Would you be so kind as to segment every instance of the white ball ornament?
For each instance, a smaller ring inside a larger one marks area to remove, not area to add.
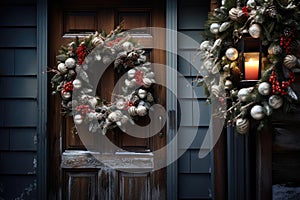
[[[128,52],[133,50],[134,48],[133,44],[131,42],[127,41],[123,43],[122,46],[124,50]]]
[[[128,74],[128,78],[130,78],[130,79],[134,78],[136,71],[135,69],[131,69],[126,73]]]
[[[265,114],[264,109],[263,107],[259,105],[254,105],[256,106],[253,106],[250,112],[250,113],[252,117],[253,118],[257,120],[260,120],[264,118]]]
[[[260,83],[258,87],[258,91],[260,94],[265,96],[270,94],[271,89],[271,85],[267,82],[264,82]]]
[[[73,81],[73,85],[75,89],[78,89],[82,87],[82,83],[81,80],[77,79],[76,79]]]
[[[277,109],[281,107],[283,104],[283,100],[281,96],[277,95],[272,95],[269,99],[268,104],[269,102],[269,104],[273,109]]]
[[[253,9],[256,7],[256,3],[255,0],[248,0],[247,3],[247,7]]]
[[[234,48],[228,48],[225,53],[226,56],[229,60],[233,61],[237,59],[238,57],[238,51]]]
[[[69,100],[71,97],[72,96],[70,92],[62,92],[62,98],[65,100]]]
[[[147,113],[147,108],[144,106],[138,106],[136,110],[136,113],[140,116],[145,116]]]
[[[144,99],[147,95],[147,91],[143,89],[139,89],[138,92],[138,94],[139,98]]]
[[[220,25],[217,23],[212,23],[210,26],[210,32],[214,34],[217,34],[219,31]]]
[[[66,59],[65,63],[66,67],[70,69],[70,68],[74,68],[76,66],[76,62],[74,58],[70,58]]]
[[[238,118],[236,121],[236,129],[238,133],[243,134],[247,134],[249,131],[250,124],[248,119]]]
[[[248,31],[250,35],[254,38],[259,38],[261,34],[261,29],[260,25],[256,24],[252,24],[249,29]]]
[[[80,114],[76,114],[74,117],[74,123],[78,125],[82,124],[83,120],[83,118]]]
[[[67,68],[65,64],[63,63],[59,63],[57,67],[58,70],[62,73],[66,73],[68,69]]]

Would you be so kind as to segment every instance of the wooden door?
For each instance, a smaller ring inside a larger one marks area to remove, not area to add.
[[[114,152],[107,152],[106,157],[112,162],[116,163],[116,170],[110,169],[97,160],[85,147],[73,127],[72,117],[62,116],[59,96],[49,96],[48,126],[49,166],[49,195],[49,199],[146,199],[166,199],[166,172],[165,168],[158,170],[149,171],[149,169],[166,162],[164,153],[154,159],[152,152],[163,147],[166,143],[165,129],[161,130],[163,137],[156,135],[146,138],[135,138],[119,131],[113,131],[107,134],[110,140],[120,147],[131,153],[119,155]],[[165,1],[117,0],[104,1],[92,0],[81,1],[77,0],[49,1],[50,14],[49,19],[49,66],[53,67],[57,64],[55,58],[61,45],[66,45],[75,36],[83,36],[87,33],[103,30],[108,33],[116,27],[123,20],[126,29],[141,27],[165,27]],[[110,66],[100,81],[98,92],[109,100],[116,80],[114,69]],[[140,31],[138,35],[141,43],[149,42],[164,48],[165,41],[164,34],[157,36],[154,32]],[[147,47],[146,53],[150,62],[165,64],[165,51]],[[157,85],[155,91],[159,103],[165,107],[165,91],[164,87]],[[138,163],[130,173],[118,169],[119,160],[126,160],[127,165],[123,166],[130,170],[130,163]],[[162,68],[155,72],[157,82],[164,82],[166,72]],[[105,83],[105,87],[101,87],[101,83]]]

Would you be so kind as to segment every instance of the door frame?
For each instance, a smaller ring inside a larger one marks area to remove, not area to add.
[[[47,72],[48,56],[48,0],[38,0],[37,3],[37,51],[37,64],[38,68],[37,72],[38,88],[37,87],[38,93],[37,99],[38,105],[38,116],[37,137],[38,141],[37,146],[37,198],[40,199],[47,199],[47,162],[48,157],[47,154],[47,99],[48,88],[47,85],[48,84],[46,70]]]
[[[178,4],[177,0],[166,0],[166,29],[171,31],[166,31],[166,66],[170,67],[173,69],[170,73],[166,73],[166,85],[169,90],[166,91],[166,107],[168,114],[177,112],[177,93],[173,93],[177,91],[177,74],[174,72],[177,72],[177,55],[171,52],[177,52],[177,4]],[[176,136],[177,119],[176,113],[171,122],[169,116],[166,121],[166,125],[167,145],[167,160],[175,160],[173,163],[167,166],[167,199],[171,200],[178,199],[178,167],[176,157],[177,159],[177,142],[170,145],[172,140],[177,137]]]

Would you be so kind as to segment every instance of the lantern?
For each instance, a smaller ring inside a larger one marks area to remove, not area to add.
[[[240,42],[240,50],[241,48],[242,57],[239,64],[242,74],[243,72],[242,82],[252,83],[255,84],[261,77],[262,71],[264,68],[264,62],[265,58],[263,56],[264,54],[262,48],[261,42],[259,38],[257,39],[250,37],[243,37]]]

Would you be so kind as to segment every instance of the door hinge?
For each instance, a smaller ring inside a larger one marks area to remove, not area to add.
[[[170,110],[168,111],[169,123],[169,129],[174,129],[172,130],[176,129],[176,111],[174,110]]]

